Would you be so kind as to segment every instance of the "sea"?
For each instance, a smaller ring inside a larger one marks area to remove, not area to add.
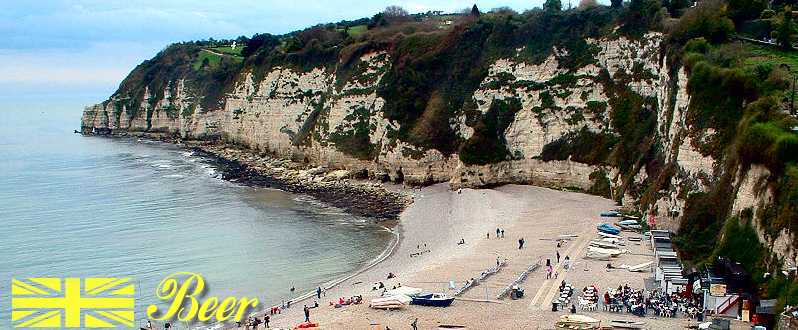
[[[386,249],[394,236],[388,230],[366,219],[353,216],[308,197],[270,189],[245,187],[220,179],[216,169],[205,159],[175,145],[130,138],[87,137],[72,132],[79,127],[83,106],[103,100],[103,95],[87,93],[74,95],[0,97],[0,328],[11,328],[10,288],[12,280],[43,277],[130,278],[136,288],[135,328],[146,323],[146,305],[160,304],[155,291],[160,281],[174,272],[190,272],[202,275],[208,287],[206,296],[259,298],[261,307],[275,304],[316,288],[320,284],[343,276],[365,266]]]

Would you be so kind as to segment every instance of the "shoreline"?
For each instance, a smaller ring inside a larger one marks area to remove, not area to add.
[[[255,152],[240,146],[199,140],[183,140],[155,134],[109,134],[105,135],[93,134],[81,134],[86,137],[95,137],[117,139],[141,139],[166,143],[191,151],[207,161],[221,174],[221,179],[248,187],[276,189],[295,194],[304,194],[331,206],[339,208],[349,214],[368,218],[384,226],[393,227],[392,223],[398,219],[400,214],[414,201],[409,195],[399,191],[386,189],[384,183],[368,180],[349,170],[331,169],[321,166],[312,166]]]
[[[377,182],[351,179],[349,175],[341,176],[343,170],[329,171],[321,167],[311,167],[288,160],[274,158],[269,156],[260,156],[246,149],[225,144],[215,144],[203,141],[183,141],[155,136],[111,135],[83,135],[89,137],[97,137],[117,139],[142,139],[170,144],[192,152],[206,161],[220,173],[220,179],[246,187],[276,189],[294,194],[304,194],[316,199],[325,204],[342,209],[346,213],[371,219],[384,230],[392,234],[390,242],[382,252],[348,274],[338,278],[331,279],[321,284],[325,291],[335,289],[346,281],[370,271],[395,254],[403,238],[399,215],[413,203],[412,193],[406,193],[405,188],[387,189],[385,184]],[[315,289],[289,299],[293,306],[314,297]],[[199,329],[232,329],[233,325],[224,322],[210,325],[201,325]],[[275,305],[262,305],[263,309],[251,312],[249,316],[262,315]]]
[[[222,179],[245,186],[273,188],[291,193],[308,195],[324,203],[341,209],[350,214],[375,219],[378,223],[388,220],[397,220],[402,211],[413,201],[407,195],[386,189],[381,183],[357,180],[349,170],[332,170],[322,167],[310,167],[290,161],[256,154],[248,150],[228,145],[216,145],[184,143],[187,148],[209,161],[222,175]]]

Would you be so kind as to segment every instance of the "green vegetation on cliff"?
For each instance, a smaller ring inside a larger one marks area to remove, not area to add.
[[[190,109],[167,108],[167,116],[188,118],[197,110],[210,111],[222,108],[226,95],[247,72],[252,74],[256,89],[267,74],[279,66],[301,72],[322,69],[336,82],[323,96],[311,95],[313,108],[299,132],[291,132],[293,146],[304,147],[314,142],[334,144],[339,151],[361,160],[377,160],[382,146],[371,142],[378,112],[391,123],[385,134],[394,146],[398,140],[413,146],[402,149],[417,159],[432,148],[447,156],[457,155],[465,165],[482,165],[535,156],[512,152],[504,136],[520,111],[530,111],[542,128],[553,117],[571,126],[556,139],[546,141],[539,158],[544,161],[569,160],[594,166],[588,192],[620,200],[632,196],[639,213],[663,212],[656,203],[674,194],[685,203],[677,243],[683,257],[692,264],[704,264],[723,254],[742,262],[752,273],[779,272],[767,249],[753,243],[759,241],[753,225],[769,239],[798,230],[798,122],[790,115],[798,56],[791,48],[796,32],[792,9],[781,2],[769,5],[757,0],[705,0],[692,7],[688,1],[637,0],[565,10],[559,1],[551,0],[542,8],[519,13],[508,10],[452,15],[410,15],[400,10],[390,10],[370,18],[320,25],[284,35],[261,34],[236,40],[241,47],[231,48],[231,40],[191,42],[172,45],[136,68],[112,97],[114,110],[135,116],[137,111],[147,111],[147,119],[166,90],[173,94],[181,80],[192,98]],[[650,30],[665,33],[656,65],[667,70],[656,75],[639,62],[624,70],[609,70],[598,63],[599,47],[588,40],[641,40]],[[369,95],[373,92],[385,102],[379,111],[361,106],[344,118],[346,126],[325,136],[315,130],[326,125],[327,108],[336,94]],[[757,187],[773,196],[771,204],[758,205],[745,216],[731,213],[739,185],[750,168],[765,167],[770,175]],[[554,54],[560,71],[547,81],[522,80],[505,71],[488,77],[491,66],[502,58],[537,66]],[[715,168],[704,170],[704,177],[693,177],[677,164],[680,147],[696,150],[713,161]],[[678,88],[685,85],[690,95],[684,125],[672,137],[665,126],[682,126],[674,121]],[[520,90],[535,91],[534,101],[502,94],[486,101],[474,97],[475,90]],[[784,279],[778,277],[757,283],[767,296],[785,296]],[[387,64],[374,73],[360,57],[379,50]],[[602,96],[598,100],[589,99],[590,93],[572,94],[585,81],[601,85]],[[640,90],[654,85],[667,90],[670,95],[643,96]],[[380,82],[367,88],[344,89],[352,80]],[[580,70],[592,64],[599,68],[597,76]],[[583,109],[573,105],[568,99],[581,98]],[[687,81],[679,81],[682,68],[687,74]],[[529,109],[522,109],[527,103],[540,101]],[[740,250],[741,243],[752,246],[751,250]],[[591,119],[595,125],[579,125]]]

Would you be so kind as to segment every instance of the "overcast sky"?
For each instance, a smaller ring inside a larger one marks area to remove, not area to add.
[[[476,4],[484,11],[501,6],[508,6],[520,11],[539,6],[544,0],[460,1],[456,0],[374,1],[229,0],[223,1],[169,0],[46,0],[24,1],[2,0],[0,11],[0,86],[4,91],[38,89],[42,86],[55,89],[112,91],[133,67],[173,42],[211,38],[221,39],[266,32],[280,34],[317,24],[371,16],[389,5],[399,5],[411,12],[425,12],[429,10],[455,11]]]

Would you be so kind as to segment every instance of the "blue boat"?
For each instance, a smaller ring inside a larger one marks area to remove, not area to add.
[[[618,228],[606,223],[601,224],[597,226],[598,231],[603,232],[608,234],[617,235],[622,231]]]
[[[620,212],[616,211],[610,211],[606,212],[602,212],[600,215],[603,217],[621,217],[622,215]]]
[[[447,307],[451,305],[455,298],[453,297],[448,297],[447,295],[440,293],[426,293],[412,297],[412,304],[415,305],[427,306],[442,307]]]

